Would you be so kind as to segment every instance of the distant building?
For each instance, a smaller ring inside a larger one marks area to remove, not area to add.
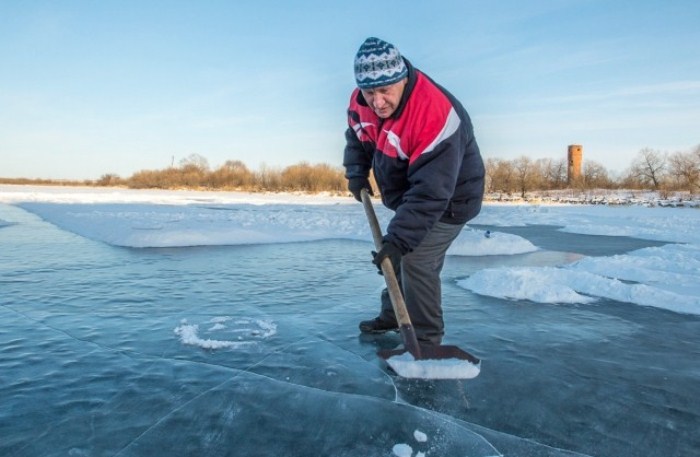
[[[568,165],[567,182],[570,184],[575,181],[581,176],[583,155],[583,149],[582,145],[568,145]]]

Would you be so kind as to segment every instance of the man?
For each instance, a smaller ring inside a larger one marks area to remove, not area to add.
[[[354,68],[357,87],[352,94],[349,107],[344,162],[349,189],[359,202],[361,189],[367,189],[373,196],[368,174],[373,171],[384,205],[395,212],[387,228],[382,247],[374,256],[373,263],[378,266],[387,257],[392,261],[402,289],[408,312],[420,344],[439,345],[444,334],[440,276],[446,251],[467,222],[480,212],[484,187],[484,165],[474,135],[471,121],[466,111],[455,97],[410,64],[393,45],[372,36],[361,45],[356,55]],[[399,328],[387,293],[384,289],[381,299],[381,311],[377,318],[359,323],[363,333],[382,333]]]

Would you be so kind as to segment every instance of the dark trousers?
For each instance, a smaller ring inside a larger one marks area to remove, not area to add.
[[[440,344],[444,333],[444,325],[441,298],[441,281],[440,276],[444,263],[446,251],[459,234],[465,224],[449,224],[438,222],[428,234],[419,246],[402,258],[397,278],[401,287],[408,312],[419,342],[431,344]],[[380,319],[390,322],[395,323],[396,319],[388,292],[385,288],[381,295],[381,308]]]

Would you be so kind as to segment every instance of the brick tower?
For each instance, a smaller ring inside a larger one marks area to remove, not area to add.
[[[581,172],[583,156],[583,149],[582,145],[568,145],[568,165],[567,182],[570,184],[581,176]]]

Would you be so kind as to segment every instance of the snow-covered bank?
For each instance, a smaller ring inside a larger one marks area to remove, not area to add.
[[[603,189],[581,190],[568,190],[535,191],[527,193],[525,199],[518,195],[498,193],[488,193],[485,197],[486,201],[501,203],[532,204],[549,204],[620,205],[640,205],[650,207],[679,207],[696,208],[700,207],[700,196],[684,192],[666,192],[617,189],[613,190]]]
[[[93,187],[0,185],[0,203],[35,202],[70,203],[146,203],[179,205],[211,203],[230,204],[241,203],[254,204],[331,204],[352,203],[353,199],[322,193],[312,195],[300,193],[264,193],[215,191],[171,190],[150,189],[146,190],[121,188]]]

